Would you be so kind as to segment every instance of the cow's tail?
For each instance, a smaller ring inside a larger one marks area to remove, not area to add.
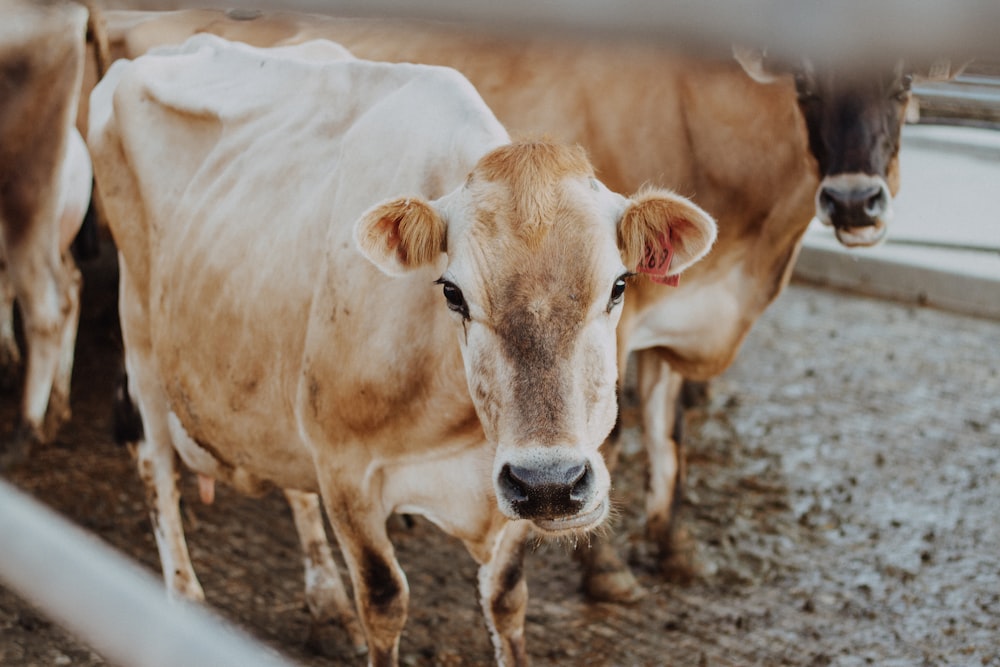
[[[124,445],[134,445],[140,442],[144,437],[143,425],[140,413],[129,392],[128,379],[127,373],[123,369],[114,398],[114,437],[117,444]]]
[[[88,45],[92,45],[96,72],[96,81],[100,81],[106,73],[111,64],[110,47],[105,20],[102,10],[95,0],[78,0],[88,11],[86,40]],[[78,262],[95,259],[100,256],[100,245],[98,212],[96,204],[97,197],[92,193],[89,205],[83,221],[71,245],[74,258]]]

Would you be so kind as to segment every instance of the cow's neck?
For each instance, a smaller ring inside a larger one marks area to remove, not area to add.
[[[693,268],[692,272],[710,272],[734,260],[744,265],[755,283],[760,285],[761,309],[775,297],[791,256],[814,215],[813,200],[818,183],[815,162],[808,150],[805,128],[790,83],[785,82],[763,85],[752,81],[735,65],[704,65],[702,70],[692,65],[684,92],[685,123],[692,156],[692,198],[718,219],[720,233],[712,254],[726,262],[709,260]]]

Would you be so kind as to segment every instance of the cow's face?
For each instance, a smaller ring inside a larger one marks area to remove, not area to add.
[[[452,317],[463,358],[469,391],[488,440],[496,446],[492,478],[499,508],[508,518],[532,520],[540,530],[550,533],[589,529],[599,524],[608,513],[609,473],[598,450],[616,419],[616,331],[628,280],[647,254],[653,255],[663,238],[672,238],[675,254],[669,273],[677,273],[705,254],[715,237],[715,223],[699,209],[671,193],[649,193],[630,200],[609,191],[595,179],[584,152],[543,142],[507,145],[484,156],[463,187],[432,203],[402,199],[371,209],[359,224],[357,238],[361,251],[386,271],[397,273],[446,255],[446,267],[438,281],[442,294],[439,309]]]
[[[805,62],[794,75],[798,104],[806,124],[810,151],[816,160],[821,181],[815,197],[817,219],[834,227],[838,240],[846,246],[863,246],[875,244],[884,237],[892,212],[892,198],[898,189],[898,154],[901,130],[910,94],[911,75],[904,73],[902,63],[888,71],[849,76],[830,70],[817,70]]]
[[[892,213],[892,199],[899,187],[898,160],[901,132],[909,99],[912,74],[901,62],[883,68],[875,67],[863,72],[852,69],[843,71],[830,67],[818,67],[806,60],[795,64],[767,61],[762,51],[738,49],[735,56],[750,76],[761,82],[770,83],[783,76],[791,76],[808,137],[808,146],[817,166],[820,183],[815,196],[816,217],[823,223],[834,227],[838,240],[846,246],[866,246],[875,244],[884,238]]]

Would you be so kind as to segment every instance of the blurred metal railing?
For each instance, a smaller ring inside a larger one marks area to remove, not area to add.
[[[716,50],[729,48],[734,43],[766,47],[776,54],[811,56],[857,66],[869,65],[873,59],[1000,57],[1000,3],[995,0],[841,0],[832,3],[818,0],[507,0],[498,3],[487,0],[103,0],[108,9],[234,8],[291,11],[348,16],[380,16],[448,20],[491,31],[540,32],[677,42]]]
[[[0,581],[94,648],[101,656],[117,664],[133,667],[169,667],[207,665],[214,667],[294,667],[290,663],[206,609],[184,602],[168,600],[163,583],[98,539],[0,479]]]
[[[974,61],[962,74],[947,82],[919,84],[914,86],[914,93],[919,109],[920,121],[924,122],[982,126],[1000,128],[1000,59],[992,61]]]

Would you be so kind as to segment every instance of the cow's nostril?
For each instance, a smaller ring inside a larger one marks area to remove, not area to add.
[[[870,216],[874,217],[880,214],[884,211],[886,199],[884,191],[880,190],[867,199],[865,203],[865,212]]]
[[[593,481],[593,473],[589,462],[580,467],[580,472],[571,482],[570,499],[579,502],[585,501],[589,497],[591,493]]]
[[[836,198],[832,195],[830,190],[826,188],[823,188],[820,193],[819,197],[821,206],[827,210],[833,210],[836,206]]]
[[[528,495],[527,484],[522,477],[517,476],[517,470],[509,464],[505,464],[502,468],[499,477],[499,483],[506,496],[513,502],[524,502],[528,500]]]
[[[820,189],[817,198],[817,212],[823,221],[841,229],[858,228],[877,225],[889,207],[889,196],[885,187],[879,183],[865,183],[861,185],[837,184],[827,185]]]
[[[548,518],[572,516],[588,504],[595,492],[596,486],[595,475],[588,460],[580,460],[571,462],[555,462],[542,467],[528,466],[523,467],[510,463],[504,464],[498,473],[497,482],[498,500],[519,518]]]

